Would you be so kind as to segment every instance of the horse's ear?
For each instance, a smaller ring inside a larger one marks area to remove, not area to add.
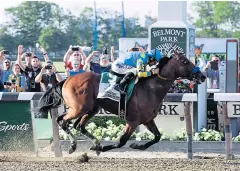
[[[136,41],[135,44],[135,48],[137,48],[141,47]]]
[[[147,51],[148,45],[148,44],[147,44],[143,47],[145,51],[146,49]]]

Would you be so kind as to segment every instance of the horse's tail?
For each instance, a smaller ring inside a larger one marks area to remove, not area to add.
[[[35,109],[32,110],[35,110],[38,116],[42,116],[47,115],[48,111],[52,108],[56,108],[60,106],[64,101],[64,100],[62,96],[62,88],[66,80],[64,80],[60,82],[55,86],[47,90],[40,99],[38,105],[39,106]]]

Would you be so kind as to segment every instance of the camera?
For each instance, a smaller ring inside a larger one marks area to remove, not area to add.
[[[47,65],[46,64],[45,69],[52,69],[52,66],[51,65]]]
[[[4,82],[4,85],[10,86],[13,85],[9,82]]]
[[[9,53],[9,51],[5,50],[3,51],[4,55],[8,55]]]
[[[214,61],[212,61],[210,62],[211,66],[211,69],[214,70],[218,70],[218,63]]]
[[[139,51],[139,48],[132,48],[132,51]]]
[[[31,52],[26,52],[26,57],[31,57],[32,56]]]
[[[79,47],[75,46],[76,47],[72,47],[72,51],[79,51]]]

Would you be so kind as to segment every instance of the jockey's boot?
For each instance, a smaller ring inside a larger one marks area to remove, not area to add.
[[[127,73],[120,82],[119,84],[119,88],[121,92],[121,93],[125,93],[125,90],[128,85],[134,77],[135,76],[134,73],[130,72],[131,73]]]

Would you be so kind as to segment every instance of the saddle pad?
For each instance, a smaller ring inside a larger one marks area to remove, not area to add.
[[[97,98],[107,98],[117,102],[119,102],[120,98],[120,92],[114,88],[117,86],[116,82],[118,78],[117,76],[112,74],[108,72],[103,72],[101,78],[99,88],[99,92]],[[135,80],[136,79],[132,80],[127,89],[127,102],[130,99],[135,85]]]

